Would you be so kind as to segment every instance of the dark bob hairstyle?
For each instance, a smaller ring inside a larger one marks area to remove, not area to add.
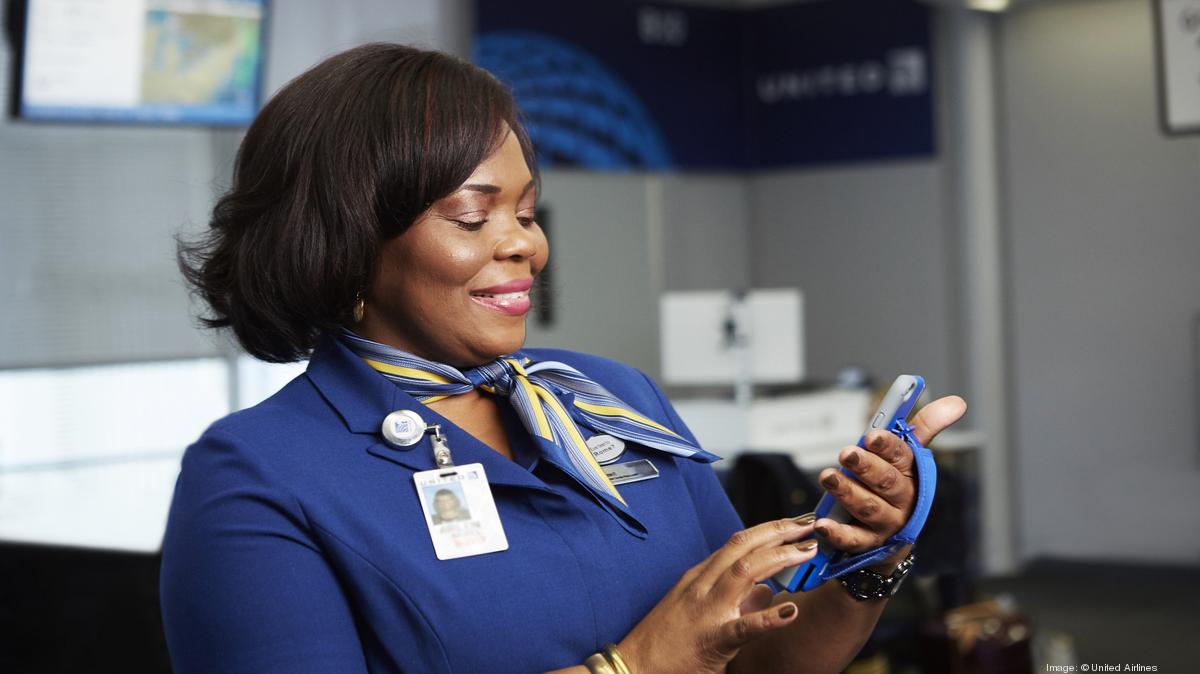
[[[322,336],[350,322],[357,295],[370,285],[383,242],[404,232],[432,203],[456,190],[503,141],[507,127],[517,136],[531,172],[537,176],[532,148],[509,91],[488,72],[455,57],[393,44],[367,44],[330,57],[288,83],[265,106],[249,128],[237,154],[231,189],[216,202],[208,232],[197,241],[179,241],[178,264],[195,294],[204,299],[211,311],[200,319],[207,328],[231,328],[242,347],[257,358],[272,362],[290,362],[307,357]]]

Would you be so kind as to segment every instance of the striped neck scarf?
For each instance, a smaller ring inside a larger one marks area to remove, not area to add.
[[[566,364],[554,361],[534,362],[519,352],[480,366],[462,371],[344,331],[341,339],[360,359],[424,404],[467,392],[475,388],[509,400],[526,430],[538,441],[544,457],[586,487],[601,503],[632,517],[625,502],[588,449],[585,438],[594,434],[602,433],[679,456],[707,463],[720,458],[703,450],[671,430],[632,409],[600,385]]]

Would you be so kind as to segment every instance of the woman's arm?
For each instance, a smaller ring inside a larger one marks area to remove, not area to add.
[[[290,674],[365,673],[367,668],[351,611],[330,568],[306,532],[303,517],[293,499],[264,481],[261,469],[250,464],[234,439],[211,431],[186,453],[164,540],[160,583],[162,616],[173,669],[178,674],[218,672],[286,673]]]

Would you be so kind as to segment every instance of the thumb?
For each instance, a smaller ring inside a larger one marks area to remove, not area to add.
[[[926,446],[942,431],[959,420],[965,414],[967,407],[966,403],[960,396],[947,396],[936,400],[923,407],[912,420],[911,424],[920,443]]]

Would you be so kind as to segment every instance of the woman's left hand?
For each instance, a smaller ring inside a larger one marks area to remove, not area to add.
[[[842,448],[838,461],[858,478],[852,479],[834,468],[827,468],[820,474],[820,484],[836,498],[856,521],[844,524],[828,518],[817,519],[815,530],[837,549],[849,552],[860,552],[879,546],[904,526],[912,512],[916,490],[912,451],[899,437],[888,431],[876,430],[865,437],[866,450],[855,446]],[[934,401],[922,408],[910,422],[921,445],[927,445],[939,433],[960,419],[966,411],[966,404],[961,397],[949,396]]]

